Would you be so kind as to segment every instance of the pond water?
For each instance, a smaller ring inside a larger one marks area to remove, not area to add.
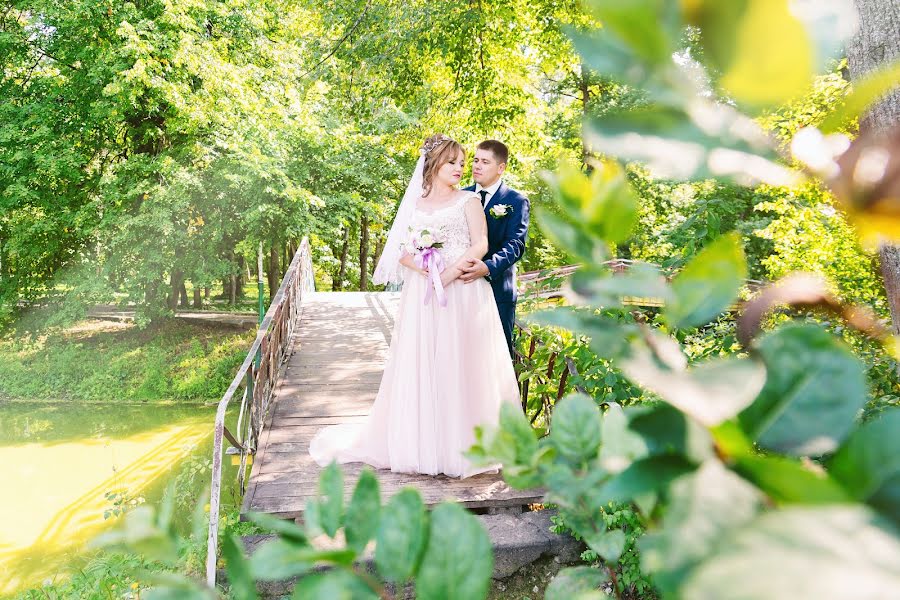
[[[157,501],[171,481],[177,494],[187,502],[196,502],[209,484],[215,406],[117,405],[92,405],[68,403],[0,403],[0,462],[5,472],[0,508],[0,596],[36,586],[49,579],[54,581],[83,560],[88,542],[99,533],[115,525],[118,519],[111,513],[124,502]],[[223,509],[236,506],[239,499],[233,483],[236,470],[226,459],[223,471]]]

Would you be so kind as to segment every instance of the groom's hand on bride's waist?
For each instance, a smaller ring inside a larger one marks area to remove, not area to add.
[[[489,270],[487,266],[483,261],[474,259],[468,259],[462,266],[462,273],[459,278],[466,283],[471,283],[471,282],[489,275]]]

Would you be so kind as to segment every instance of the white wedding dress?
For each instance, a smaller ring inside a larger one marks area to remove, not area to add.
[[[501,465],[474,466],[462,455],[475,441],[475,425],[498,424],[501,403],[509,402],[520,408],[517,382],[490,284],[484,278],[467,284],[457,279],[446,287],[446,307],[441,307],[433,296],[428,304],[423,303],[428,280],[414,271],[406,269],[390,347],[380,387],[370,413],[362,423],[333,425],[320,430],[311,441],[309,453],[319,465],[325,466],[335,459],[338,463],[361,462],[396,472],[467,477],[481,472],[498,471]],[[439,251],[446,265],[451,265],[470,247],[470,237],[463,204],[473,195],[464,193],[454,204],[430,213],[416,209],[412,216],[412,228],[417,231],[425,228],[442,230],[447,240]]]

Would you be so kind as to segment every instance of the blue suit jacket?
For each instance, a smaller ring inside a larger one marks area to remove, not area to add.
[[[530,204],[528,199],[521,193],[502,183],[485,208],[488,232],[488,251],[483,259],[489,270],[488,280],[490,281],[497,303],[516,302],[517,292],[515,288],[513,265],[524,255],[530,215]],[[507,204],[510,208],[505,216],[495,219],[490,213],[492,206]],[[476,190],[474,185],[464,189],[470,191]]]

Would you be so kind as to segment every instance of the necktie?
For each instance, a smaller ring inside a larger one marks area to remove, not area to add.
[[[481,201],[483,208],[486,206],[487,197],[488,191],[485,189],[483,189],[478,192],[481,196]]]

